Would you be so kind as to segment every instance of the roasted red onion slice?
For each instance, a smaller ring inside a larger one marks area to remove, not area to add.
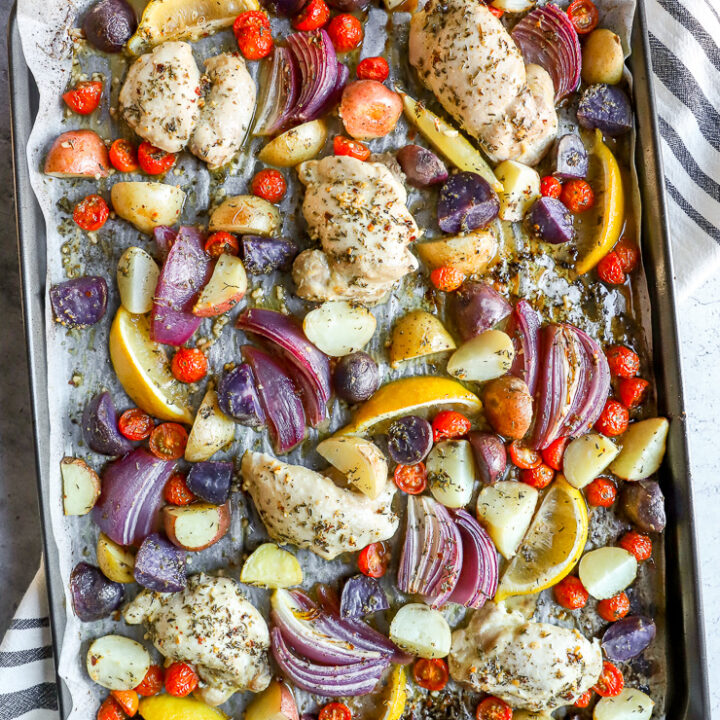
[[[287,47],[275,46],[272,56],[262,64],[260,83],[261,93],[258,103],[257,118],[253,134],[262,136],[271,135],[285,129],[292,111],[298,99],[299,89],[298,70],[292,51]]]
[[[510,373],[523,380],[527,384],[530,394],[534,396],[537,385],[540,327],[540,321],[537,314],[527,301],[521,300],[516,304],[507,326],[507,332],[513,340],[515,348],[515,356]]]

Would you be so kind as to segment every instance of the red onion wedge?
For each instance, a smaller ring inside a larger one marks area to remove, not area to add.
[[[512,375],[521,379],[527,384],[530,394],[534,396],[537,385],[540,329],[540,321],[537,314],[527,301],[519,300],[515,307],[508,323],[507,332],[513,340],[515,348],[515,357],[510,371]]]
[[[168,226],[156,226],[153,231],[153,235],[160,260],[164,262],[177,236],[177,231]]]
[[[518,46],[526,63],[532,63],[542,66],[550,74],[554,84],[556,103],[577,89],[580,81],[581,59],[581,49],[578,35],[567,14],[553,4],[548,4],[532,11],[516,24],[511,33],[513,39]]]
[[[289,47],[275,46],[272,56],[263,62],[261,71],[260,84],[261,92],[258,104],[257,118],[254,130],[255,135],[263,136],[272,135],[285,129],[290,115],[297,101],[299,92],[298,69],[292,52]]]

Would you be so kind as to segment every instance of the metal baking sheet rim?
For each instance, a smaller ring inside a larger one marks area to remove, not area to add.
[[[640,0],[633,29],[630,64],[634,79],[634,97],[638,129],[636,158],[643,208],[642,212],[643,252],[652,308],[652,328],[656,377],[660,392],[660,410],[671,418],[669,450],[661,479],[666,496],[669,521],[664,538],[667,559],[665,625],[668,653],[667,717],[676,720],[694,720],[710,717],[701,601],[698,580],[692,490],[687,444],[681,366],[676,328],[672,262],[670,253],[664,183],[651,78],[651,68],[644,0]],[[44,222],[29,180],[25,149],[33,123],[36,89],[24,60],[17,26],[16,7],[12,10],[8,30],[8,47],[10,78],[16,217],[34,432],[37,479],[54,654],[58,658],[65,627],[64,598],[54,542],[49,542],[50,514],[45,502],[49,464],[47,441],[50,421],[45,388],[46,351],[44,323],[45,267]],[[68,715],[73,701],[57,674],[59,712],[62,719]]]

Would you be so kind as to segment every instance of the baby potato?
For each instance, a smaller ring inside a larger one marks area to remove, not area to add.
[[[525,382],[520,379],[510,375],[506,375],[490,382],[485,388],[483,396],[484,410],[489,423],[497,433],[511,439],[522,439],[528,430],[532,421],[532,407],[533,401]]]
[[[476,476],[476,469],[471,444],[466,440],[448,440],[437,443],[427,456],[426,463],[428,479],[428,486],[432,494],[437,501],[448,507],[455,508],[463,507],[470,502]]]
[[[178,720],[182,718],[189,720],[228,720],[226,714],[193,697],[176,697],[166,693],[153,696],[141,698],[139,704],[139,716],[146,720]]]
[[[377,498],[383,491],[387,485],[388,469],[386,458],[380,449],[370,441],[359,437],[349,436],[345,437],[329,437],[317,445],[316,451],[336,469],[358,490],[371,499]]]
[[[478,274],[484,271],[497,254],[498,241],[491,229],[481,229],[467,234],[450,237],[446,237],[416,244],[415,248],[423,261],[432,268],[451,266],[455,268],[466,275]]]
[[[623,548],[606,546],[591,551],[585,554],[581,560],[578,567],[579,578],[591,596],[598,600],[607,599],[612,597],[626,588],[634,582],[637,572],[637,560],[632,554]]]
[[[227,198],[214,210],[210,218],[209,228],[211,232],[224,231],[243,235],[248,234],[266,236],[271,236],[279,229],[281,222],[280,213],[276,207],[262,198],[251,195],[240,195]]]
[[[435,316],[423,310],[413,310],[398,320],[393,329],[390,351],[390,361],[393,368],[398,367],[401,362],[412,359],[455,349],[456,344],[439,319]]]
[[[121,303],[128,312],[134,314],[145,314],[152,310],[154,296],[160,272],[156,262],[146,251],[138,247],[133,246],[126,249],[118,262],[116,276]]]
[[[273,543],[264,543],[257,548],[247,559],[243,565],[240,577],[241,582],[269,589],[286,588],[302,584],[303,579],[303,573],[299,562],[293,554],[280,548]]]
[[[522,220],[533,204],[540,196],[540,176],[536,170],[524,164],[511,160],[506,160],[495,168],[496,177],[503,183],[504,190],[499,193],[500,206],[499,215],[502,220],[509,221],[518,221]]]
[[[393,130],[403,110],[402,100],[399,95],[376,80],[357,80],[347,84],[344,89],[339,110],[339,114],[349,135],[360,140],[368,140],[385,136]]]
[[[619,451],[615,444],[608,438],[597,433],[589,433],[571,441],[564,452],[563,459],[563,468],[566,479],[573,487],[581,489],[598,477],[615,458]]]
[[[103,687],[112,690],[130,690],[136,687],[144,678],[151,664],[150,654],[141,644],[129,638],[118,635],[111,634],[96,639],[89,647],[86,660],[87,671],[91,679]]]
[[[54,142],[45,160],[44,169],[45,174],[60,178],[96,178],[107,177],[110,168],[110,164],[107,150],[102,140],[94,131],[87,129],[64,132]]]
[[[277,167],[292,167],[315,157],[322,149],[325,144],[327,136],[327,128],[324,121],[318,119],[295,127],[278,136],[263,147],[258,155],[258,161]]]
[[[188,438],[185,453],[185,459],[189,462],[201,462],[207,460],[216,452],[233,441],[235,432],[235,423],[222,412],[218,404],[216,391],[211,389],[207,391],[198,410]]]
[[[357,306],[345,301],[329,301],[309,312],[303,320],[303,329],[307,338],[323,352],[328,355],[335,357],[341,357],[361,350],[371,340],[376,328],[376,319],[368,310],[361,306]]]
[[[128,221],[143,233],[151,234],[154,228],[160,225],[173,225],[177,222],[185,201],[186,195],[180,188],[159,182],[118,182],[111,188],[111,200],[113,208],[118,216]]]
[[[607,697],[601,697],[593,710],[593,720],[649,720],[652,715],[654,704],[653,700],[646,694],[634,688],[625,687],[618,695]]]
[[[498,330],[490,329],[467,341],[450,357],[447,367],[448,373],[464,381],[471,381],[482,382],[500,377],[509,371],[512,365],[515,353],[512,339],[505,333]]]
[[[417,656],[430,659],[445,657],[449,654],[451,645],[451,630],[444,616],[438,611],[433,609],[422,603],[410,603],[400,608],[391,623],[389,635],[391,640],[402,649]]]
[[[600,83],[613,85],[619,83],[622,78],[624,66],[624,54],[621,41],[618,35],[607,29],[596,29],[588,35],[584,43],[582,51],[582,67],[581,72],[582,78],[588,85]]]
[[[116,543],[107,536],[101,532],[99,536],[96,551],[99,568],[107,578],[115,582],[126,584],[134,582],[134,573],[135,555],[131,550]]]
[[[634,481],[647,478],[654,474],[659,468],[665,455],[667,435],[669,430],[669,421],[665,418],[660,417],[645,420],[631,424],[621,439],[622,449],[610,467],[611,471],[624,480]]]

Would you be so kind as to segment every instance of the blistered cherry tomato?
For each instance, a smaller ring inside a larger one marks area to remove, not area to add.
[[[532,469],[539,466],[542,462],[542,458],[539,452],[531,448],[520,440],[513,440],[508,447],[508,452],[511,462],[517,467],[521,469]]]
[[[625,273],[631,273],[637,267],[639,260],[639,251],[638,247],[623,237],[614,247],[614,252],[616,252],[619,258],[622,268]]]
[[[370,149],[365,145],[359,141],[340,135],[334,138],[333,145],[333,151],[336,156],[349,156],[364,161],[370,157],[371,153]]]
[[[238,47],[245,58],[249,60],[259,60],[269,55],[272,51],[274,46],[270,22],[266,13],[261,10],[250,10],[240,14],[234,21],[233,28]]]
[[[430,274],[430,280],[434,287],[439,290],[445,292],[451,292],[456,290],[461,286],[465,279],[465,274],[453,266],[443,266],[432,270]]]
[[[625,378],[621,379],[618,385],[618,395],[623,405],[629,408],[634,408],[640,405],[644,400],[649,386],[649,382],[641,378],[632,377],[634,378]]]
[[[476,709],[476,720],[512,720],[513,711],[511,707],[501,699],[494,696],[489,696],[480,702]]]
[[[361,572],[369,577],[378,578],[382,577],[386,573],[390,558],[390,553],[388,547],[382,542],[375,542],[365,547],[360,553],[358,559],[358,567]]]
[[[164,460],[176,460],[183,456],[188,438],[188,433],[182,425],[172,422],[165,422],[156,426],[151,433],[149,441],[149,449],[158,458]]]
[[[122,413],[118,421],[118,428],[120,433],[129,440],[137,441],[146,439],[150,434],[154,425],[153,419],[146,413],[138,408],[131,408]]]
[[[613,482],[609,479],[600,477],[593,480],[585,489],[585,494],[588,504],[595,507],[610,507],[615,502],[617,494],[617,489]]]
[[[584,212],[589,209],[594,205],[594,194],[590,185],[586,180],[580,179],[572,179],[564,183],[559,199],[570,211],[577,214]]]
[[[618,545],[632,554],[639,563],[647,560],[652,556],[652,541],[649,536],[633,530],[628,532],[619,540]]]
[[[587,708],[592,700],[593,695],[592,690],[588,690],[588,691],[584,693],[575,701],[574,706],[580,708]]]
[[[281,201],[285,195],[287,190],[287,185],[284,177],[282,173],[275,169],[265,168],[256,173],[251,182],[251,191],[253,195],[260,197],[271,203],[277,203]]]
[[[596,28],[599,21],[599,13],[594,3],[590,0],[574,0],[568,8],[567,13],[576,31],[580,34],[587,34]]]
[[[89,232],[96,231],[103,227],[109,216],[109,207],[103,198],[95,193],[86,197],[76,205],[73,211],[73,218],[76,224],[82,229]]]
[[[145,697],[153,696],[159,693],[162,689],[164,681],[164,672],[161,666],[153,664],[149,668],[143,680],[135,689],[138,694]]]
[[[330,11],[328,5],[322,0],[308,0],[308,1],[298,15],[292,20],[292,26],[297,30],[306,31],[310,31],[318,29],[324,26],[328,21],[330,17]]]
[[[522,469],[520,473],[520,480],[524,483],[529,485],[539,490],[548,486],[554,478],[555,472],[551,467],[541,462],[537,467],[526,469]]]
[[[624,283],[626,278],[619,256],[615,251],[611,251],[600,260],[597,266],[597,271],[600,278],[605,283],[618,285]]]
[[[139,702],[138,693],[134,690],[112,690],[111,695],[129,717],[135,716],[138,710]]]
[[[386,60],[382,57],[377,56],[363,59],[357,66],[356,73],[358,79],[366,79],[375,80],[379,82],[383,82],[389,77],[389,66]]]
[[[630,603],[626,592],[621,592],[610,598],[604,599],[598,602],[597,609],[599,615],[608,622],[614,622],[621,619],[627,615],[630,609]]]
[[[556,602],[564,608],[574,610],[583,608],[586,604],[589,596],[588,592],[578,577],[574,576],[567,576],[553,587],[553,592]]]
[[[552,176],[546,176],[541,179],[540,190],[541,195],[545,197],[558,198],[560,197],[562,190],[562,183],[556,178]]]
[[[64,101],[71,110],[77,114],[84,115],[92,113],[99,105],[103,88],[102,82],[98,81],[83,81],[76,84],[74,88],[62,95]]]
[[[150,175],[160,175],[166,172],[174,165],[176,157],[174,154],[166,152],[145,141],[141,143],[138,149],[138,159],[141,169],[146,173]]]
[[[134,146],[130,141],[121,138],[114,141],[111,146],[109,152],[109,158],[111,163],[115,169],[121,172],[135,172],[140,168],[137,158],[137,153]]]
[[[206,376],[208,367],[207,358],[203,352],[197,348],[179,348],[173,357],[171,365],[172,375],[179,381],[185,383],[192,383],[197,382]]]
[[[423,462],[419,462],[413,465],[404,465],[400,464],[395,467],[393,478],[394,482],[399,489],[407,494],[416,495],[422,493],[425,489],[427,485],[427,473],[426,468]]]
[[[622,404],[612,399],[606,401],[600,417],[595,424],[595,429],[599,432],[609,437],[613,437],[623,434],[627,428],[629,421],[629,412]]]
[[[321,709],[317,720],[352,720],[352,714],[349,708],[345,704],[337,702],[327,704]]]
[[[125,714],[117,701],[111,696],[104,700],[99,709],[97,715],[97,720],[125,720]]]
[[[543,462],[554,470],[559,471],[562,469],[562,463],[565,450],[570,440],[570,437],[561,437],[552,442],[549,446],[541,451]]]
[[[639,355],[626,346],[614,345],[607,348],[605,352],[611,373],[616,377],[625,378],[631,378],[638,374],[640,363]]]
[[[597,684],[592,688],[596,693],[602,697],[612,697],[620,694],[624,686],[624,680],[622,672],[611,662],[605,661],[603,664],[603,669]]]
[[[210,235],[205,242],[204,248],[206,253],[213,258],[218,258],[223,254],[227,254],[237,256],[239,253],[239,240],[233,235],[225,231],[219,231]]]
[[[415,662],[413,669],[413,674],[415,682],[421,687],[427,690],[435,692],[443,689],[447,684],[449,677],[448,667],[446,661],[441,658],[428,659],[422,658]]]
[[[363,31],[362,24],[359,19],[352,15],[347,13],[342,13],[335,16],[330,22],[327,29],[328,34],[337,52],[342,53],[348,52],[355,49],[362,43],[363,37]]]
[[[459,438],[467,434],[471,428],[471,423],[469,419],[460,413],[455,411],[445,410],[438,413],[432,421],[433,441],[438,442],[442,440]]]
[[[166,669],[165,678],[165,688],[168,694],[177,697],[185,697],[195,690],[199,682],[198,676],[194,669],[187,663],[179,662],[174,662]]]
[[[491,0],[486,0],[486,6],[490,13],[494,15],[495,17],[500,18],[503,16],[504,12],[503,10],[496,7],[490,4]]]
[[[167,482],[164,488],[164,497],[167,502],[173,505],[180,506],[184,506],[193,502],[197,498],[187,486],[186,477],[181,473],[174,473]]]

